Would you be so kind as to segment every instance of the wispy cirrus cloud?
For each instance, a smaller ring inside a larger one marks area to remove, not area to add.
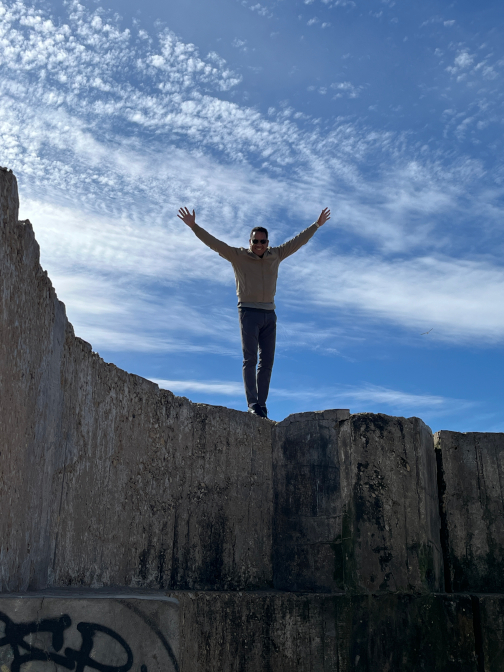
[[[180,205],[189,204],[197,209],[199,222],[231,244],[244,245],[251,222],[271,225],[273,244],[278,244],[312,222],[324,204],[332,207],[332,219],[299,256],[299,261],[285,263],[285,287],[304,289],[299,295],[313,306],[417,329],[435,325],[435,336],[454,340],[499,341],[504,333],[502,321],[492,308],[502,289],[501,254],[502,187],[489,179],[481,162],[463,156],[453,160],[409,140],[408,134],[374,129],[342,119],[325,125],[288,107],[263,113],[225,98],[240,85],[240,78],[216,52],[202,57],[194,45],[184,43],[167,29],[152,35],[143,30],[122,30],[100,10],[90,12],[77,2],[70,3],[67,19],[61,23],[25,3],[0,1],[0,126],[2,162],[14,168],[20,178],[23,216],[32,219],[43,250],[43,260],[84,337],[100,344],[165,351],[201,346],[196,342],[184,345],[177,335],[176,321],[167,325],[159,315],[178,310],[189,337],[215,339],[208,347],[226,350],[210,327],[186,310],[188,300],[169,303],[153,295],[177,286],[178,297],[189,297],[193,282],[205,283],[209,291],[230,287],[225,299],[234,302],[231,266],[202,246],[174,215]],[[481,117],[462,117],[455,111],[446,124],[460,140]],[[470,48],[456,53],[453,67],[484,73]],[[465,242],[474,240],[474,258],[458,258],[462,228]],[[116,306],[116,329],[105,329],[99,318]],[[292,305],[300,305],[295,293],[281,289],[283,298]],[[345,81],[334,86],[348,95],[358,88]],[[476,216],[482,220],[474,234],[469,226]],[[306,347],[318,347],[305,330]],[[78,298],[85,288],[89,301]]]
[[[300,269],[289,268],[287,284],[295,296],[300,286],[305,287],[306,294],[313,302],[323,306],[349,310],[351,315],[386,321],[420,332],[433,328],[430,338],[462,343],[476,340],[487,343],[504,341],[504,312],[495,309],[500,304],[504,289],[504,268],[490,264],[486,260],[477,261],[429,256],[403,260],[348,256],[338,258],[320,251],[314,258],[307,254]]]

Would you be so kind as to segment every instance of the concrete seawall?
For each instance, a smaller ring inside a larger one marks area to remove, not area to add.
[[[117,658],[106,664],[126,667],[129,658],[122,641],[132,650],[133,669],[156,669],[152,652],[161,639],[135,634],[135,614],[119,600],[131,599],[171,644],[174,670],[202,670],[369,670],[402,669],[471,670],[504,670],[504,657],[498,646],[504,626],[503,573],[503,434],[440,432],[434,437],[423,421],[368,413],[352,415],[345,409],[296,414],[277,424],[229,409],[193,403],[102,360],[89,344],[76,337],[46,273],[40,267],[38,246],[30,222],[18,222],[17,184],[13,173],[0,168],[0,588],[4,625],[42,623],[61,630],[61,641],[41,642],[56,651],[58,643],[76,651],[87,630],[54,619],[66,614],[73,624],[93,623],[109,630],[94,629],[93,642],[103,639],[96,661],[116,640]],[[18,638],[27,629],[8,625]],[[4,649],[0,622],[0,660]]]

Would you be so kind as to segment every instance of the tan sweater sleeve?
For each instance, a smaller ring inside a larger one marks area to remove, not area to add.
[[[307,243],[317,230],[319,228],[316,222],[292,239],[277,247],[276,249],[278,252],[281,261],[299,250],[303,245]]]
[[[210,234],[201,227],[195,223],[192,229],[194,233],[203,243],[216,252],[225,259],[231,262],[236,258],[237,248],[234,248],[219,240]]]

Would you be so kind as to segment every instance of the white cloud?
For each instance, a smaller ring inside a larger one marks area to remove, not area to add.
[[[343,82],[337,82],[330,85],[332,89],[337,91],[335,98],[342,97],[344,94],[350,98],[356,98],[359,94],[363,87],[356,87],[348,81]]]
[[[455,65],[459,68],[467,68],[472,64],[474,60],[474,56],[470,55],[468,51],[464,50],[459,53],[455,59]]]
[[[232,46],[236,48],[239,48],[243,50],[247,50],[246,49],[247,40],[243,40],[238,38],[234,38],[232,42]]]
[[[482,342],[501,342],[504,338],[504,313],[496,309],[504,292],[504,269],[489,263],[431,256],[416,259],[388,261],[378,258],[348,256],[337,258],[326,252],[320,252],[314,260],[307,255],[301,268],[289,271],[288,285],[295,293],[301,283],[305,288],[305,295],[320,305],[346,310],[380,320],[384,319],[420,333],[433,327],[429,338],[460,342],[467,342],[476,339]]]
[[[430,415],[440,415],[451,412],[455,409],[462,410],[474,406],[473,402],[428,394],[415,394],[366,383],[361,385],[332,387],[302,390],[286,390],[278,389],[272,390],[276,397],[290,399],[322,400],[325,408],[343,408],[351,406],[360,409],[352,412],[361,412],[362,404],[371,405],[378,413],[383,409],[389,409],[407,414],[413,409],[416,413],[428,411]]]
[[[269,11],[267,7],[264,6],[259,3],[256,4],[248,7],[250,10],[258,13],[258,15],[263,16],[270,18],[274,15]]]
[[[200,392],[233,397],[239,395],[243,395],[243,384],[236,382],[212,381],[176,380],[168,380],[164,379],[150,378],[150,380],[158,385],[161,389],[165,389],[176,393],[191,392]]]

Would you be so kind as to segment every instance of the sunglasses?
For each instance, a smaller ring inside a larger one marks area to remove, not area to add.
[[[269,241],[266,239],[253,239],[252,242],[254,245],[259,244],[265,244]]]

